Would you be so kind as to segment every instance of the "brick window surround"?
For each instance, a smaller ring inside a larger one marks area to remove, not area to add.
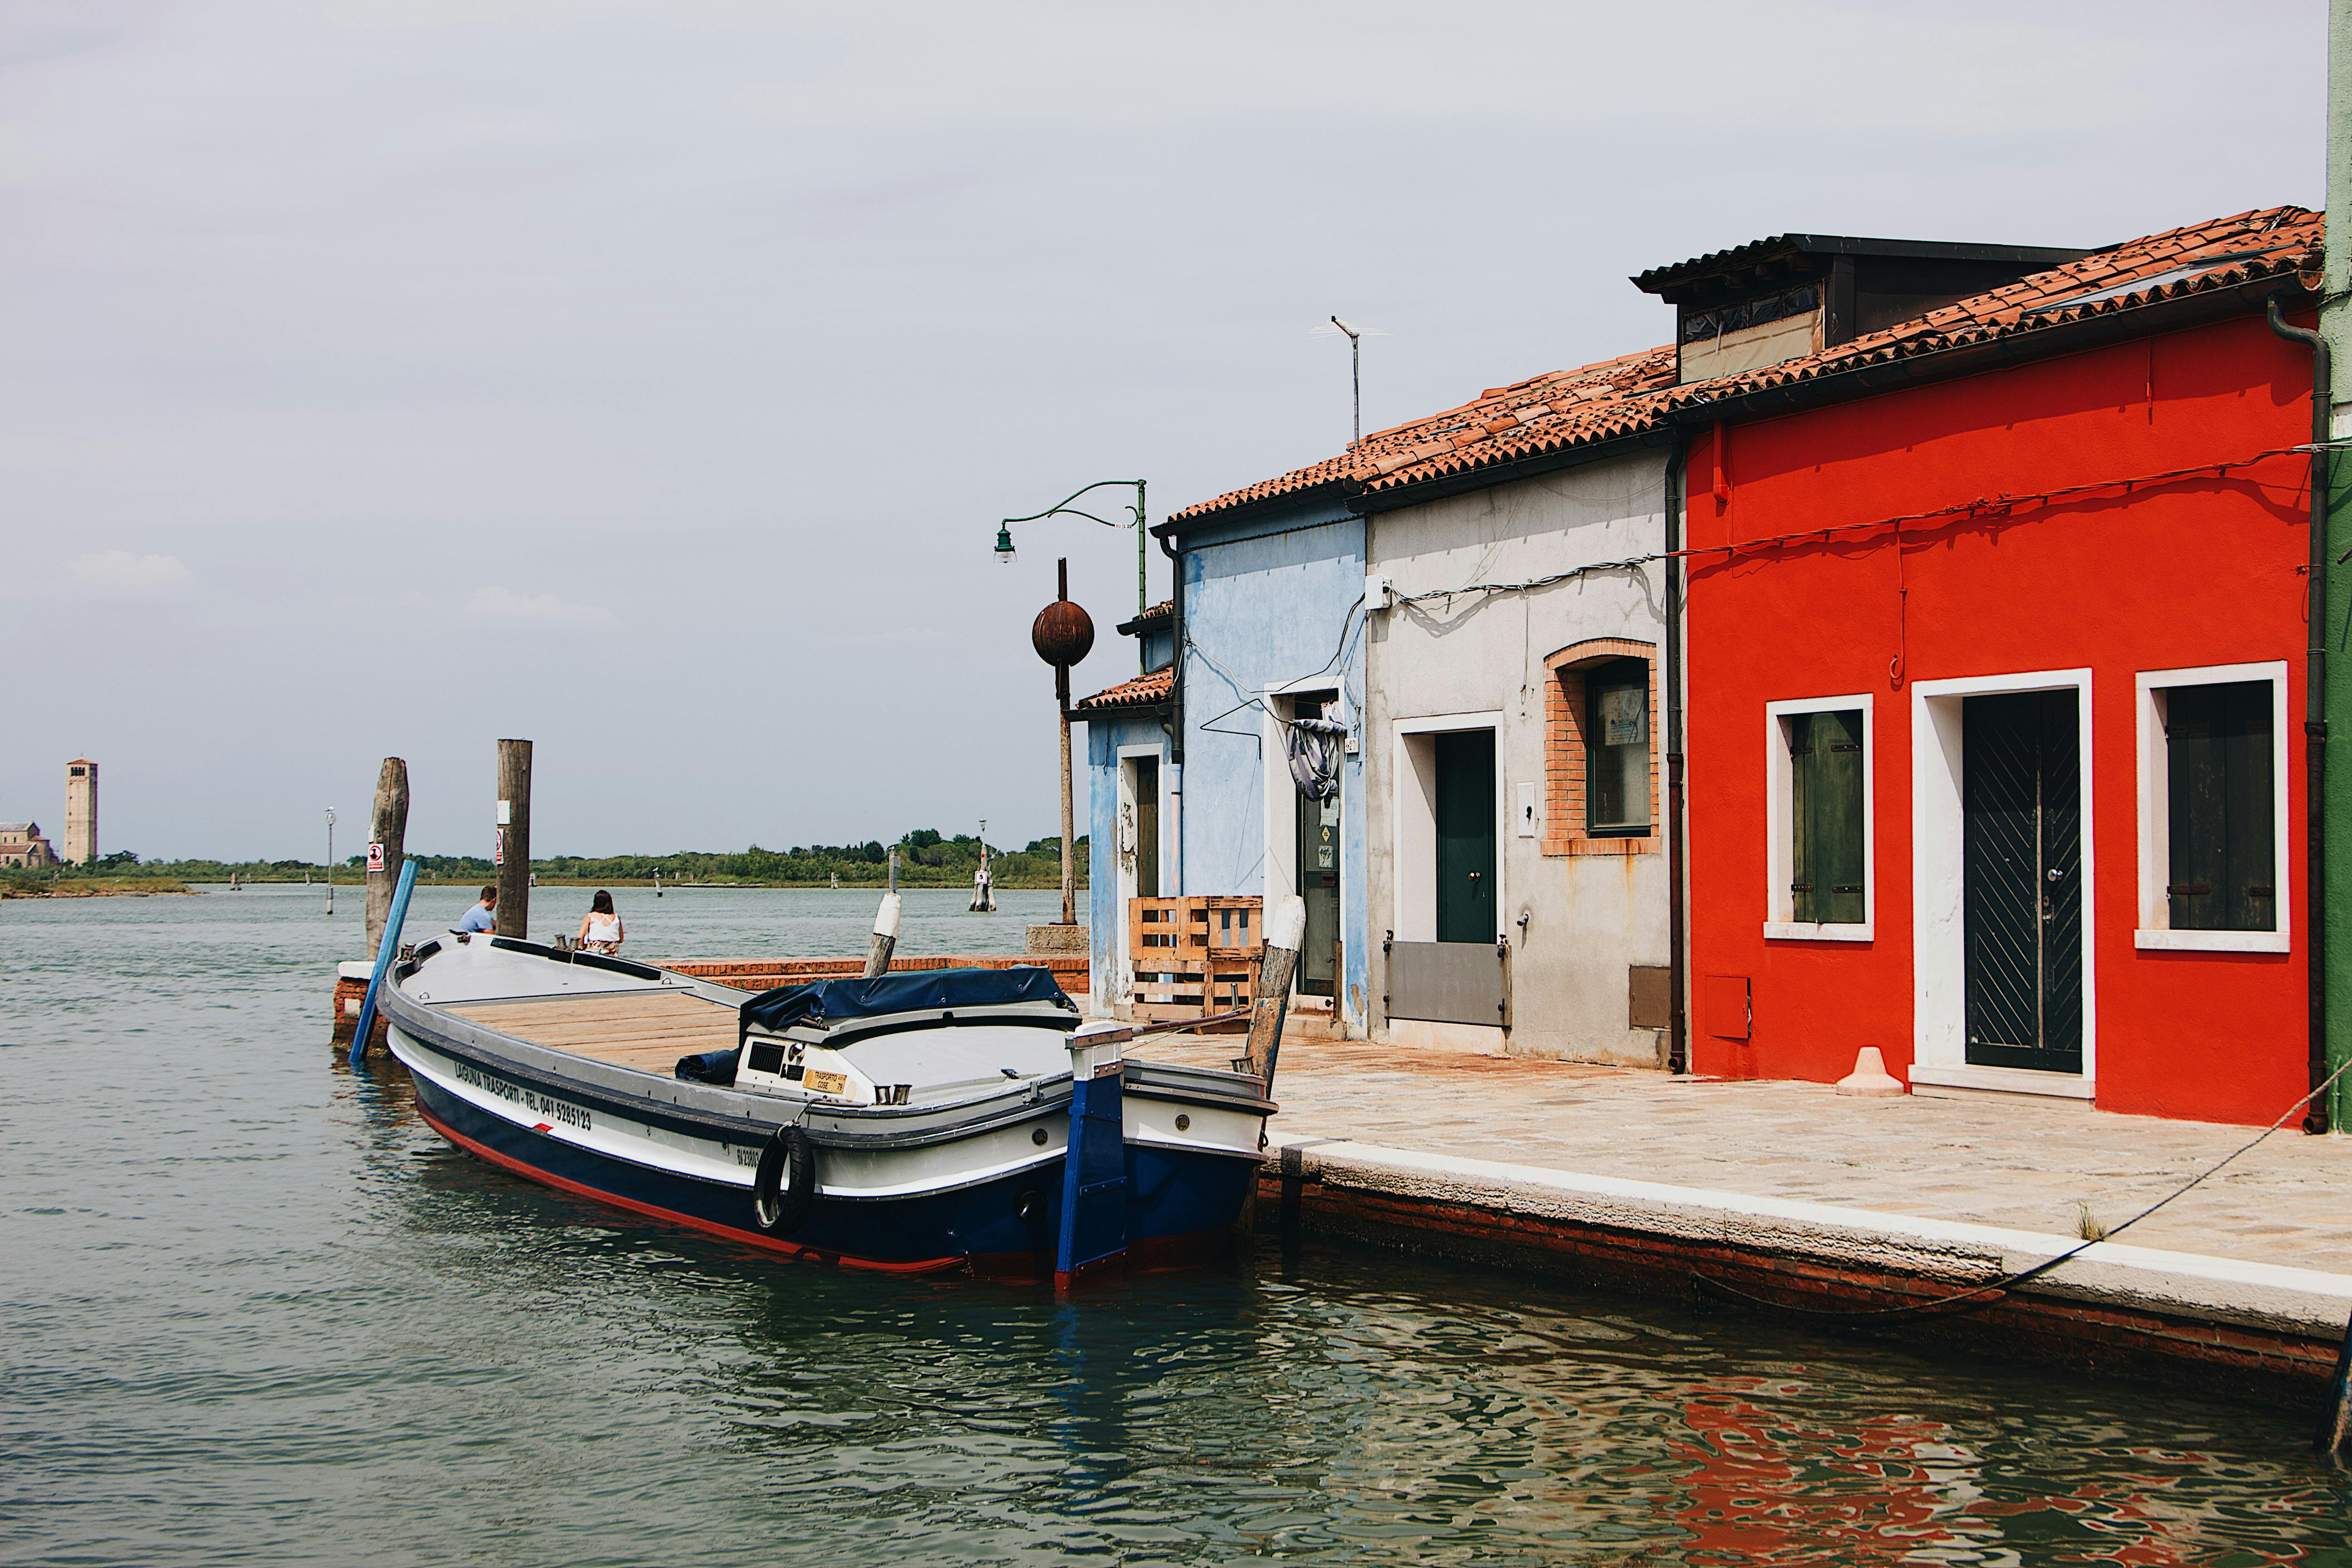
[[[1625,855],[1658,852],[1662,847],[1659,826],[1658,668],[1655,645],[1629,639],[1601,638],[1574,643],[1547,657],[1545,756],[1546,818],[1540,850],[1546,856]],[[1587,718],[1586,673],[1592,666],[1624,658],[1641,658],[1649,669],[1650,797],[1651,833],[1646,836],[1594,837],[1587,836]]]

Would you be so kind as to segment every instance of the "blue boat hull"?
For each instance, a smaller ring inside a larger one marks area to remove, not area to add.
[[[499,1167],[542,1184],[754,1247],[828,1263],[907,1273],[960,1271],[997,1277],[1045,1278],[1052,1276],[1064,1186],[1059,1161],[968,1186],[902,1197],[849,1200],[818,1196],[804,1222],[788,1233],[763,1232],[754,1222],[749,1189],[603,1155],[489,1113],[419,1073],[415,1079],[420,1108],[428,1122],[454,1144]],[[1129,1265],[1164,1268],[1211,1260],[1220,1252],[1255,1184],[1256,1161],[1130,1143],[1125,1146]]]

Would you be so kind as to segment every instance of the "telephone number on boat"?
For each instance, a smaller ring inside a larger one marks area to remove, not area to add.
[[[483,1073],[461,1062],[454,1068],[460,1082],[503,1099],[530,1111],[583,1131],[593,1130],[592,1114],[584,1109],[546,1096]]]

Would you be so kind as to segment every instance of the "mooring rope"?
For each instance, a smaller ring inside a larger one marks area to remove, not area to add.
[[[1887,1308],[1864,1310],[1809,1307],[1760,1297],[1695,1272],[1692,1277],[1702,1290],[1776,1310],[1812,1317],[1855,1321],[1882,1321],[1912,1316],[1950,1308],[1955,1315],[1991,1305],[2012,1288],[2048,1273],[2092,1247],[2109,1240],[2175,1201],[2266,1140],[2297,1112],[2303,1110],[2352,1068],[2352,1059],[2347,1059],[2310,1092],[2293,1104],[2263,1131],[2138,1214],[2068,1250],[2031,1268],[1947,1297]]]

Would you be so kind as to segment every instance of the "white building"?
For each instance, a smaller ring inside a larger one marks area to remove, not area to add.
[[[1663,783],[1666,636],[1665,440],[1648,434],[1633,441],[1568,441],[1545,453],[1446,453],[1424,478],[1397,464],[1403,484],[1367,488],[1369,602],[1364,742],[1371,926],[1390,935],[1376,953],[1374,1038],[1625,1065],[1666,1065],[1671,1002],[1668,860]],[[1464,427],[1537,430],[1673,385],[1672,351],[1658,351],[1496,390],[1457,414]]]

